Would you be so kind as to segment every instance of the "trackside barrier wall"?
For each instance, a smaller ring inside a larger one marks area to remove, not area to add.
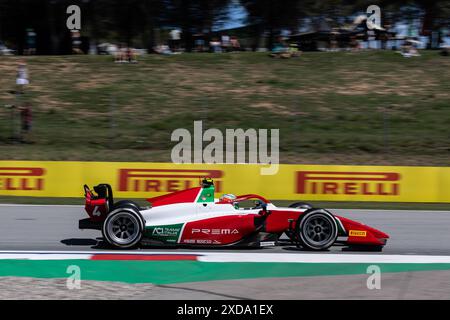
[[[277,175],[260,175],[261,164],[219,164],[215,165],[195,164],[107,162],[64,162],[42,161],[0,161],[0,195],[13,196],[56,197],[83,197],[82,185],[86,183],[90,186],[100,183],[108,183],[112,185],[114,193],[118,198],[142,198],[151,197],[199,185],[199,177],[209,176],[215,180],[218,194],[225,193],[243,194],[256,193],[270,199],[285,200],[362,201],[405,202],[450,202],[450,167],[361,166],[327,165],[280,165]]]

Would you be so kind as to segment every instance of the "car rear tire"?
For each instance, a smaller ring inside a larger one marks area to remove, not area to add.
[[[114,204],[112,210],[115,210],[119,208],[126,208],[126,207],[130,208],[134,208],[138,210],[140,210],[140,206],[136,203],[132,201],[128,200],[121,200],[115,203]]]
[[[311,204],[304,202],[298,202],[294,203],[290,205],[289,204],[289,208],[307,209],[313,209],[313,206]]]
[[[338,228],[336,220],[332,214],[323,209],[313,209],[301,215],[297,222],[295,230],[299,244],[305,249],[309,250],[320,251],[326,250],[334,244],[338,235]]]
[[[102,233],[105,240],[111,245],[117,248],[126,249],[132,248],[138,245],[141,240],[143,235],[144,225],[143,219],[139,212],[137,212],[134,208],[128,207],[118,208],[109,214],[103,224]]]

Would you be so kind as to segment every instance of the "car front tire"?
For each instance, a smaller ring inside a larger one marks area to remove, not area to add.
[[[326,250],[334,244],[338,235],[338,228],[336,220],[332,214],[323,209],[315,209],[308,211],[301,215],[297,222],[296,229],[297,240],[302,247],[308,250],[321,251]]]

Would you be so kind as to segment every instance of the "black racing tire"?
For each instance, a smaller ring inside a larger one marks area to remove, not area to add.
[[[294,203],[290,205],[289,204],[289,208],[307,209],[313,209],[313,206],[311,204],[304,202],[296,202]]]
[[[119,208],[123,208],[127,207],[130,208],[134,208],[138,210],[138,211],[140,210],[140,206],[136,203],[130,200],[121,200],[115,203],[114,203],[113,207],[111,210],[111,211],[115,210]]]
[[[333,215],[324,209],[312,209],[299,216],[301,217],[297,220],[295,232],[299,243],[304,249],[316,251],[322,251],[326,250],[334,244],[338,235],[338,228],[336,220]]]
[[[145,224],[141,214],[136,209],[129,207],[122,207],[111,212],[107,217],[102,226],[102,235],[106,242],[116,248],[123,249],[128,249],[136,247],[140,242],[142,238]]]

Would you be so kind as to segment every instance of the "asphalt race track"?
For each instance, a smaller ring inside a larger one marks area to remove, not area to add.
[[[7,205],[0,205],[0,214],[2,221],[0,225],[0,250],[56,250],[99,251],[107,249],[102,246],[101,232],[94,230],[78,230],[78,220],[87,217],[82,206]],[[424,255],[450,255],[450,211],[422,211],[400,210],[340,210],[336,209],[331,211],[339,215],[362,222],[386,232],[391,237],[383,251],[384,254]],[[273,247],[255,250],[266,253],[297,253],[298,249],[290,245],[279,247]],[[328,253],[346,252],[342,252],[342,247],[333,247]],[[138,250],[165,251],[168,249],[143,248]],[[220,249],[221,252],[228,251],[237,252],[246,250],[226,249]],[[190,251],[190,249],[170,249],[178,251]]]
[[[84,280],[82,290],[67,290],[65,275],[51,279],[14,276],[18,271],[4,272],[4,276],[0,277],[0,299],[185,299],[386,299],[450,299],[450,271],[447,267],[442,270],[434,269],[419,271],[412,270],[397,272],[383,271],[381,290],[369,290],[367,286],[368,274],[353,274],[280,277],[260,279],[255,278],[201,281],[160,284],[150,282],[133,284],[121,282]],[[256,257],[253,253],[267,253],[266,259],[270,259],[271,253],[276,260],[281,252],[285,258],[320,259],[328,258],[337,263],[339,259],[372,259],[380,261],[394,257],[402,259],[450,259],[450,211],[376,210],[330,210],[335,213],[367,224],[388,233],[391,237],[382,253],[376,252],[356,252],[342,251],[342,247],[333,247],[330,251],[317,253],[303,251],[290,244],[282,246],[259,249],[189,249],[147,248],[136,249],[139,253],[152,252],[201,252],[220,256],[226,260],[235,253],[246,252],[245,256]],[[78,220],[86,217],[83,206],[0,205],[0,252],[31,252],[38,253],[51,251],[99,253],[112,250],[103,245],[100,231],[78,229]],[[15,262],[0,262],[6,267]],[[21,263],[15,265],[20,268]]]

